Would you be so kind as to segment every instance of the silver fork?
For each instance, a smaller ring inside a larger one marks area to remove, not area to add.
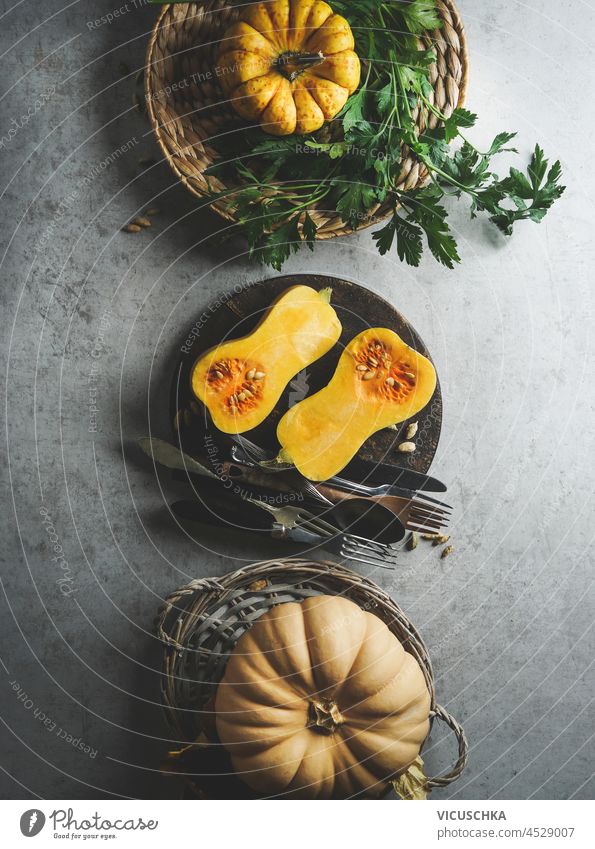
[[[389,484],[371,486],[335,476],[324,483],[357,494],[373,497],[390,495],[394,491]],[[235,435],[231,437],[237,442],[232,448],[232,455],[237,462],[244,462],[248,461],[259,464],[268,457],[267,452],[244,437],[239,435]],[[416,491],[415,495],[416,501],[425,501],[438,506],[443,509],[437,512],[442,513],[453,510],[449,505],[421,491]],[[319,490],[313,483],[304,478],[303,490],[318,500],[324,499],[327,504],[332,503]],[[280,464],[275,471],[280,471],[295,467],[287,464]],[[238,447],[244,456],[239,456]],[[272,471],[269,466],[268,471]]]
[[[333,536],[329,537],[309,530],[303,525],[299,525],[292,529],[275,521],[273,528],[272,537],[286,539],[290,532],[299,529],[300,535],[299,541],[292,537],[293,541],[297,541],[315,546],[320,546],[329,551],[340,556],[368,566],[390,570],[395,570],[393,554],[388,547],[357,536],[335,532]]]
[[[332,524],[302,508],[290,506],[276,507],[258,499],[246,498],[246,500],[267,511],[275,518],[274,535],[283,536],[284,531],[298,528],[311,534],[313,544],[320,544],[328,550],[358,562],[382,568],[395,570],[395,556],[396,552],[388,545],[351,534],[342,533]]]

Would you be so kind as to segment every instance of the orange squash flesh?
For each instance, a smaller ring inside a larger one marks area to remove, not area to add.
[[[203,353],[195,363],[191,377],[192,389],[197,398],[206,405],[217,428],[226,433],[241,433],[256,427],[271,413],[288,383],[298,372],[325,354],[337,341],[341,332],[341,325],[335,311],[329,303],[330,290],[317,291],[305,285],[296,285],[284,291],[273,303],[256,329],[245,337],[227,341]]]
[[[315,481],[325,480],[339,473],[355,455],[363,443],[376,431],[406,420],[424,408],[432,397],[436,384],[436,371],[428,359],[411,348],[394,332],[385,328],[371,328],[361,333],[352,340],[342,353],[331,381],[323,389],[292,407],[279,422],[277,436],[282,448],[279,460],[293,463],[304,476]]]

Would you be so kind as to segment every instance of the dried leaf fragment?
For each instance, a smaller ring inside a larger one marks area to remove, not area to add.
[[[429,792],[426,786],[427,778],[423,768],[424,764],[422,759],[418,756],[405,772],[392,781],[395,792],[404,800],[426,800],[428,796]]]
[[[418,543],[418,535],[414,532],[412,532],[408,539],[407,545],[407,549],[411,551],[417,547]]]
[[[432,546],[438,546],[448,542],[450,538],[450,535],[444,534],[439,534],[435,536],[432,542]]]
[[[441,559],[443,559],[451,554],[454,550],[452,545],[449,545],[445,547],[441,553]]]

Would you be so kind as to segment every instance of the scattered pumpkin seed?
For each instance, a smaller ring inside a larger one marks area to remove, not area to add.
[[[241,402],[245,401],[247,396],[246,395],[243,391],[239,393],[238,392],[237,399]]]
[[[408,539],[407,545],[407,549],[411,551],[417,547],[418,543],[418,535],[412,531]]]
[[[375,372],[373,371],[368,371],[363,374],[363,381],[367,381],[371,379],[375,376]]]
[[[369,365],[371,365],[374,367],[378,367],[379,363],[375,358],[371,357],[369,357],[368,360]]]
[[[142,228],[147,228],[151,227],[151,222],[148,218],[144,217],[136,217],[132,223],[138,225]]]
[[[266,375],[266,373],[260,371],[256,371],[254,375],[254,379],[257,380],[262,380]]]
[[[367,366],[363,364],[359,364],[356,366],[356,370],[359,371],[367,371]]]
[[[257,371],[254,367],[247,372],[246,377],[249,380],[253,380]]]
[[[418,430],[418,422],[413,422],[408,425],[405,435],[408,440],[415,436]]]
[[[439,535],[435,533],[427,533],[422,535],[422,539],[432,541]]]
[[[436,535],[432,542],[432,546],[437,546],[446,543],[450,539],[450,535],[443,534],[439,534],[437,535]]]
[[[129,223],[123,227],[123,231],[130,233],[138,233],[142,229],[141,226],[135,223]]]
[[[400,443],[398,447],[398,451],[402,453],[412,453],[416,450],[416,446],[414,442],[408,441]]]
[[[253,397],[253,393],[247,388],[246,387],[243,391],[244,396],[248,398],[249,398]]]
[[[451,554],[454,550],[452,545],[449,545],[445,547],[441,553],[441,559],[443,559]]]
[[[415,380],[415,374],[411,372],[408,371],[404,373],[406,377],[412,380]]]
[[[385,382],[390,386],[394,386],[395,382],[394,378],[390,377],[388,377]]]

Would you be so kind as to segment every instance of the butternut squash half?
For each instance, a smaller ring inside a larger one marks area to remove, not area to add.
[[[256,427],[272,412],[288,382],[300,371],[328,352],[341,335],[341,324],[330,302],[330,289],[319,291],[304,285],[296,285],[284,291],[273,303],[256,329],[245,337],[226,341],[203,353],[195,363],[191,375],[192,391],[206,405],[217,428],[226,433],[241,433]]]
[[[376,431],[406,420],[424,408],[432,397],[436,384],[436,371],[428,359],[411,348],[394,332],[385,328],[372,328],[361,333],[352,340],[342,353],[331,381],[323,389],[292,407],[279,422],[277,436],[282,447],[278,461],[293,463],[304,476],[315,481],[325,480],[339,473],[355,455],[363,443]]]

